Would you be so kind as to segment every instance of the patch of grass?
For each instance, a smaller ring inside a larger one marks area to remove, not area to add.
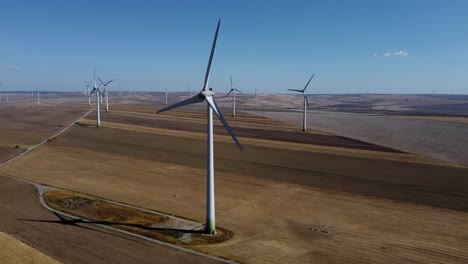
[[[152,225],[166,221],[168,217],[147,212],[123,205],[119,205],[104,201],[87,195],[61,190],[53,190],[44,193],[44,199],[47,204],[54,209],[82,218],[86,219],[127,231],[139,234],[148,237],[170,243],[182,245],[206,245],[219,243],[227,240],[233,237],[234,233],[218,226],[216,235],[209,235],[205,234],[200,231],[152,227]],[[189,234],[190,239],[179,239],[186,234]]]
[[[57,210],[65,212],[76,216],[94,221],[105,221],[110,223],[108,224],[138,224],[144,226],[162,222],[168,219],[167,217],[139,210],[133,208],[115,204],[99,200],[92,197],[67,191],[58,190],[55,190],[44,193],[44,198],[48,205]]]

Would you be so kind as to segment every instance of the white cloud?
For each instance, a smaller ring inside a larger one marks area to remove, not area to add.
[[[410,54],[406,51],[400,50],[401,51],[391,52],[387,52],[383,53],[383,56],[387,57],[394,56],[405,57],[409,55]]]
[[[395,56],[401,56],[405,57],[408,56],[408,52],[400,50],[401,51],[395,52],[392,54]]]

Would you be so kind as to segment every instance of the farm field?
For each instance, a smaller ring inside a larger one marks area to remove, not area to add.
[[[344,113],[317,111],[311,111],[308,117],[308,124],[311,129],[317,129],[338,135],[363,141],[420,155],[462,164],[468,165],[468,139],[466,136],[468,133],[468,124],[463,123],[464,118],[442,117],[416,117],[412,118],[387,116],[381,115],[372,115],[349,113]],[[270,117],[274,117],[285,122],[300,124],[302,116],[300,113],[270,112],[254,112],[259,115]],[[452,120],[452,122],[440,122],[440,120]]]
[[[87,112],[91,108],[80,106],[71,106],[66,108],[62,107],[4,107],[0,108],[2,113],[0,116],[0,163],[17,155],[32,145],[36,144],[44,140],[49,136],[59,131]]]
[[[198,250],[245,263],[334,263],[340,262],[385,263],[411,262],[418,263],[463,263],[468,261],[467,227],[468,217],[468,169],[456,164],[435,160],[329,134],[313,131],[309,133],[294,132],[289,124],[246,114],[231,126],[246,150],[240,153],[219,125],[215,126],[216,206],[218,225],[233,231],[235,235],[233,239],[217,245],[194,247]],[[0,168],[1,173],[142,207],[203,221],[205,210],[205,135],[202,130],[204,121],[195,114],[185,116],[183,111],[168,115],[148,116],[154,109],[143,107],[131,113],[113,112],[102,115],[103,129],[94,129],[92,114],[54,140]],[[242,123],[242,118],[255,119],[266,127],[251,126],[248,121]],[[280,124],[279,133],[272,138],[272,127]],[[305,141],[296,142],[301,136]]]
[[[25,244],[4,233],[0,232],[0,263],[16,263],[20,264],[25,263],[34,263],[55,264],[60,262]]]
[[[453,117],[435,116],[398,116],[398,117],[410,119],[421,120],[427,120],[444,122],[456,124],[463,124],[468,125],[468,118],[466,117]]]

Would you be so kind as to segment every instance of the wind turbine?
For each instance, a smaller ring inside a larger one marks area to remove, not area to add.
[[[304,100],[304,104],[303,121],[303,131],[306,131],[306,111],[309,107],[309,105],[306,92],[307,87],[314,76],[316,74],[314,73],[310,78],[306,85],[305,85],[304,89],[300,90],[294,89],[287,89],[291,91],[299,92],[303,93]]]
[[[91,82],[88,82],[84,81],[84,83],[86,87],[85,94],[88,98],[88,105],[91,105],[90,99],[89,88],[90,84],[91,86]]]
[[[237,89],[233,88],[232,81],[232,75],[230,75],[231,90],[229,92],[226,96],[227,98],[231,92],[233,93],[233,97],[232,112],[232,116],[235,117],[236,111],[236,107],[235,109],[236,104],[235,97],[236,91],[241,93],[242,92]]]
[[[257,109],[257,88],[255,88],[255,96],[254,94],[255,102],[255,106]]]
[[[188,94],[189,98],[191,95],[191,91],[189,86],[187,84]]]
[[[37,92],[37,105],[40,105],[40,93],[38,89]]]
[[[100,94],[102,97],[102,93],[96,83],[96,79],[95,68],[94,71],[94,84],[93,89],[90,94],[89,97],[95,92],[96,92],[96,97],[97,111],[96,109],[97,115],[97,128],[100,128]]]
[[[231,130],[220,111],[214,99],[214,93],[211,88],[208,88],[208,84],[210,75],[210,71],[220,25],[221,20],[219,20],[213,42],[206,73],[203,88],[200,93],[190,98],[160,110],[155,113],[159,113],[183,106],[206,101],[207,105],[207,181],[207,193],[206,216],[206,222],[205,233],[210,234],[216,234],[215,223],[215,212],[214,189],[214,157],[213,134],[213,111],[214,111],[225,128],[241,151],[242,151],[242,147]]]
[[[166,87],[165,89],[165,103],[167,106],[168,102],[168,91]]]
[[[115,80],[113,79],[105,83],[98,77],[98,79],[104,87],[105,98],[106,106],[106,112],[109,112],[108,103],[108,90],[107,85],[111,83],[111,82]]]

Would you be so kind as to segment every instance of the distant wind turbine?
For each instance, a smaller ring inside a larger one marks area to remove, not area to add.
[[[226,96],[226,97],[230,95],[229,94],[233,93],[232,111],[232,116],[235,117],[236,113],[236,101],[235,97],[236,91],[240,93],[242,92],[237,89],[233,88],[232,77],[230,74],[230,80],[231,88],[229,92]]]
[[[301,92],[303,95],[304,99],[304,103],[303,120],[303,131],[306,131],[306,116],[307,110],[309,107],[308,99],[307,96],[306,91],[307,87],[314,76],[316,74],[314,73],[310,78],[306,85],[305,85],[304,89],[300,90],[294,89],[288,89],[288,90],[297,92]]]
[[[37,92],[37,105],[40,105],[40,93],[38,89]]]
[[[85,92],[85,94],[88,98],[88,105],[91,105],[90,98],[89,88],[91,84],[91,82],[88,82],[84,81],[85,87],[86,87]]]
[[[108,93],[108,89],[107,86],[113,81],[115,80],[113,79],[107,82],[103,82],[98,76],[98,79],[100,82],[104,87],[105,98],[106,108],[106,112],[109,112]]]
[[[191,94],[191,90],[189,86],[187,86],[188,91],[188,95],[190,98]]]
[[[210,75],[210,71],[220,25],[221,20],[219,20],[214,38],[209,60],[206,72],[204,84],[203,88],[200,93],[190,98],[160,110],[156,113],[159,113],[183,106],[206,101],[207,105],[207,181],[207,193],[206,216],[206,222],[205,233],[212,234],[216,233],[215,223],[214,178],[214,157],[213,134],[213,111],[214,111],[225,128],[242,152],[242,147],[228,125],[220,111],[214,99],[214,93],[211,88],[208,88],[208,84]]]
[[[165,103],[167,106],[168,102],[168,91],[166,87],[165,89]]]
[[[94,84],[93,89],[90,94],[89,97],[95,92],[96,92],[96,100],[97,108],[96,110],[97,114],[97,118],[96,122],[97,128],[100,128],[100,95],[102,98],[102,93],[97,85],[96,81],[96,77],[95,68],[94,70]]]
[[[257,88],[255,88],[255,97],[254,95],[255,99],[255,106],[257,109]]]

